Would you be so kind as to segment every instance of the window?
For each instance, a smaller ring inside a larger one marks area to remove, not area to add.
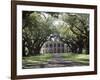
[[[64,44],[62,44],[63,49],[64,48]]]
[[[52,48],[52,44],[50,44],[50,48]]]
[[[54,43],[54,47],[56,47],[56,43]]]
[[[58,47],[60,47],[60,43],[58,43]]]

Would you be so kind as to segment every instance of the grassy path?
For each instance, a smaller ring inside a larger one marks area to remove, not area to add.
[[[24,57],[23,60],[23,68],[44,68],[59,67],[67,67],[72,66],[70,67],[75,66],[82,66],[89,65],[89,56],[85,54],[81,54],[67,53],[56,53],[52,54],[45,54],[36,56]]]

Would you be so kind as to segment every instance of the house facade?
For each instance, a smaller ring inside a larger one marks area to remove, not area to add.
[[[62,43],[64,42],[58,41],[49,41],[45,42],[41,49],[41,53],[67,53],[69,51],[69,47],[68,49],[67,44]]]

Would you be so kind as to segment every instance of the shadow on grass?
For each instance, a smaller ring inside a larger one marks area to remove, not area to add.
[[[59,57],[60,61],[56,61],[56,62],[52,59],[54,59],[52,54],[48,54],[50,53],[46,54],[36,55],[35,56],[23,57],[22,61],[23,69],[27,69],[28,67],[28,69],[35,68],[39,68],[54,67],[58,67],[63,66],[61,67],[74,66],[82,66],[89,65],[89,55],[85,54],[81,54],[69,53],[61,53],[60,55],[60,59]],[[57,57],[59,55],[58,53]],[[51,60],[51,64],[50,62]]]

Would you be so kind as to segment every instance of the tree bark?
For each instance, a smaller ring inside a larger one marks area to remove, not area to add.
[[[34,55],[39,55],[40,53],[41,48],[40,47],[36,47],[34,50]]]

